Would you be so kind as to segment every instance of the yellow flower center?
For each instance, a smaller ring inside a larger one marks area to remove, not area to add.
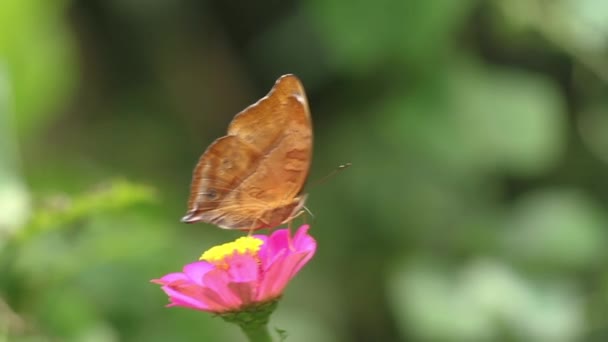
[[[263,244],[263,240],[249,236],[241,237],[232,242],[227,243],[213,247],[203,253],[199,259],[200,260],[204,260],[211,263],[219,263],[227,257],[236,254],[244,254],[249,253],[256,254],[260,249]]]

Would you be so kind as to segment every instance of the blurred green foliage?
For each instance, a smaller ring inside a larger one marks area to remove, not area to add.
[[[608,3],[603,0],[475,0],[287,1],[200,1],[2,0],[0,10],[0,341],[242,341],[241,332],[209,315],[180,309],[165,309],[166,297],[150,280],[179,269],[213,245],[233,239],[238,233],[177,222],[184,212],[192,168],[207,144],[222,134],[234,114],[266,93],[279,74],[296,73],[307,87],[315,128],[315,152],[311,180],[320,179],[344,161],[354,165],[328,182],[307,188],[319,253],[290,286],[270,324],[292,341],[599,341],[608,339],[608,177]]]

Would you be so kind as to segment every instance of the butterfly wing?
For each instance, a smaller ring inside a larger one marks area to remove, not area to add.
[[[298,197],[305,183],[310,166],[312,150],[312,130],[309,111],[304,90],[299,80],[294,75],[285,75],[278,80],[269,94],[237,115],[228,127],[228,135],[217,140],[206,151],[195,168],[188,207],[188,214],[181,220],[185,222],[205,221],[230,229],[251,229],[280,224],[291,215],[293,211],[303,203],[305,197]]]
[[[258,148],[262,158],[256,166],[256,170],[243,186],[247,188],[262,188],[268,195],[267,201],[293,198],[301,191],[307,178],[312,156],[312,128],[308,105],[303,86],[295,75],[285,75],[278,79],[274,87],[268,95],[236,116],[228,129],[228,134],[236,136],[253,148]]]

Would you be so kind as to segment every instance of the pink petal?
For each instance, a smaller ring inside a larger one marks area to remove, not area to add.
[[[244,302],[239,293],[235,293],[230,287],[232,280],[226,270],[216,269],[205,274],[204,280],[205,284],[220,298],[224,307],[221,311],[227,311],[236,309],[242,306]],[[242,283],[246,286],[255,287],[256,282],[252,282],[250,283]]]
[[[250,255],[245,255],[235,254],[225,260],[229,266],[227,270],[218,269],[207,273],[204,277],[204,283],[218,295],[222,300],[227,308],[224,311],[238,308],[253,301],[257,292],[257,286],[260,274],[257,260]]]
[[[316,248],[311,250],[306,250],[299,252],[291,254],[290,257],[293,257],[297,255],[304,255],[304,259],[303,257],[298,263],[293,264],[292,275],[291,277],[295,276],[301,269],[305,265],[310,261],[314,255],[315,254]]]
[[[269,238],[265,247],[271,251],[275,252],[279,250],[285,249],[290,247],[290,229],[279,229],[274,232]]]
[[[218,293],[209,288],[203,288],[203,295],[205,299],[205,303],[211,307],[213,312],[222,312],[231,310],[233,308],[230,303],[225,300],[225,298]]]
[[[210,306],[196,297],[200,296],[193,296],[192,293],[199,290],[192,285],[187,283],[182,283],[176,282],[161,287],[163,291],[167,294],[172,304],[191,308],[199,310],[204,310],[209,309]]]
[[[259,277],[259,267],[258,262],[255,258],[250,255],[242,255],[236,254],[226,260],[229,265],[228,274],[232,282],[246,282],[257,281]]]
[[[227,286],[230,291],[235,295],[240,298],[242,305],[247,305],[255,301],[256,296],[257,292],[257,283],[248,282],[250,283],[231,283]]]
[[[151,280],[151,282],[156,284],[165,285],[172,282],[180,280],[188,280],[186,276],[182,273],[171,273],[166,275],[159,279],[155,279]]]
[[[206,274],[213,270],[214,266],[204,261],[200,261],[189,264],[184,267],[184,273],[173,273],[165,276],[159,280],[164,286],[162,288],[169,297],[171,302],[170,306],[181,306],[199,310],[216,312],[225,310],[231,303],[211,288],[208,288],[204,283],[203,279]]]
[[[258,254],[263,268],[264,269],[268,268],[271,264],[275,262],[279,256],[289,252],[289,229],[279,229],[272,233],[265,243]]]
[[[185,265],[183,269],[183,273],[194,283],[200,286],[204,286],[203,279],[206,273],[207,273],[215,268],[215,266],[206,261],[199,261]]]
[[[191,298],[185,297],[173,296],[169,295],[170,303],[166,307],[175,307],[173,306],[182,307],[203,311],[212,311],[211,307],[207,306],[200,302],[196,301]],[[168,294],[166,290],[164,291]]]
[[[288,283],[297,273],[312,257],[314,253],[308,252],[301,252],[297,253],[293,253],[279,259],[270,266],[266,271],[259,287],[257,299],[261,301],[274,298],[280,295],[283,291]]]
[[[310,257],[306,259],[306,263],[313,256],[316,250],[316,241],[308,234],[309,226],[307,225],[302,225],[295,234],[293,241],[289,237],[289,230],[285,229],[275,232],[270,238],[267,245],[262,246],[267,248],[265,258],[260,257],[262,263],[262,267],[264,271],[271,267],[277,260],[292,253],[305,252],[311,253]],[[303,265],[303,264],[295,271],[297,272]]]
[[[316,242],[312,236],[308,234],[309,226],[307,225],[302,225],[298,230],[294,236],[292,243],[293,249],[297,251],[312,250],[316,250]]]

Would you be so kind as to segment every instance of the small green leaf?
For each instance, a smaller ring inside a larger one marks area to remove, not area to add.
[[[279,328],[277,327],[273,328],[279,337],[279,341],[281,342],[286,341],[289,335],[287,331]]]
[[[33,234],[43,231],[65,227],[69,224],[78,220],[87,218],[88,216],[103,212],[122,210],[134,205],[142,203],[149,203],[155,199],[154,190],[150,187],[133,183],[123,180],[115,180],[107,184],[101,186],[97,189],[78,197],[72,198],[61,196],[52,199],[48,207],[41,208],[34,212],[31,220],[19,237],[23,239]]]

